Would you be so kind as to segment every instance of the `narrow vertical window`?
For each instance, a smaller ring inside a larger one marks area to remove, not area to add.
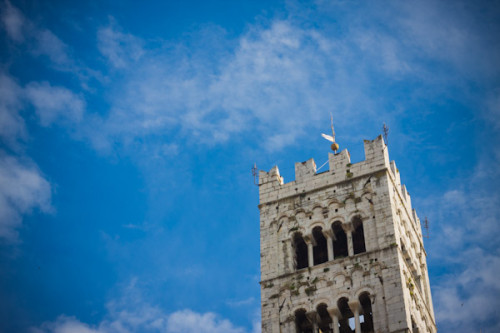
[[[354,315],[350,308],[349,307],[347,298],[343,297],[344,298],[339,299],[337,303],[338,308],[341,314],[341,317],[339,321],[339,331],[342,333],[354,332],[355,327],[354,326]]]
[[[361,324],[361,332],[364,333],[372,333],[374,332],[373,323],[373,317],[372,312],[371,301],[369,295],[369,293],[365,292],[366,293],[362,293],[359,297],[359,301],[362,309],[363,321]]]
[[[342,223],[339,221],[335,221],[332,226],[334,237],[333,243],[334,251],[334,259],[346,257],[348,256],[348,250],[347,237],[345,232],[342,227]]]
[[[325,262],[328,261],[328,257],[327,242],[322,232],[322,228],[320,227],[315,227],[312,232],[316,244],[313,248],[314,265],[317,265]]]
[[[293,242],[295,251],[295,255],[296,269],[300,269],[308,267],[308,252],[307,245],[299,232],[294,235]]]
[[[362,221],[360,217],[355,217],[353,221],[353,224],[354,232],[352,233],[353,243],[354,254],[358,254],[361,253],[366,252],[364,233],[363,225]]]
[[[325,333],[333,333],[333,330],[329,327],[332,323],[332,319],[329,314],[327,309],[327,305],[323,303],[317,306],[317,313],[319,318],[318,325],[320,332]]]

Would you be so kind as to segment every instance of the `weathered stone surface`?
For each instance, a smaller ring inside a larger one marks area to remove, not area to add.
[[[275,166],[269,172],[259,171],[260,210],[262,329],[263,333],[302,332],[297,323],[312,330],[339,332],[338,323],[345,326],[347,317],[354,316],[350,322],[357,324],[356,332],[415,332],[436,332],[426,261],[419,221],[405,186],[401,184],[399,172],[394,162],[390,162],[386,145],[381,136],[372,141],[364,140],[365,160],[351,165],[348,150],[329,155],[330,170],[317,174],[314,159],[295,164],[296,180],[286,184]],[[371,307],[373,321],[372,328],[367,322],[361,324],[360,316],[368,321],[368,302]],[[343,247],[341,237],[346,237],[346,256],[339,259],[338,254]],[[305,267],[297,270],[297,263],[307,261]],[[364,249],[360,237],[360,223],[364,237]],[[295,237],[303,240],[303,246],[294,241]],[[337,229],[331,228],[334,223],[338,225]],[[338,253],[335,257],[335,245]],[[324,262],[314,264],[316,260]]]

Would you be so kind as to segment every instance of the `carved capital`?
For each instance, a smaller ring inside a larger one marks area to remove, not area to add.
[[[313,244],[311,245],[316,246],[316,242],[314,236],[313,238],[312,234],[307,234],[303,236],[304,242],[308,245]]]
[[[328,238],[334,239],[334,235],[332,230],[330,229],[325,229],[327,230],[323,230],[322,232],[325,237],[325,238],[329,239]]]
[[[361,305],[360,305],[359,301],[355,300],[348,302],[349,307],[353,312],[357,312],[359,313],[361,309]]]
[[[327,308],[327,310],[329,314],[332,318],[332,320],[334,316],[335,317],[338,319],[340,319],[342,316],[340,310],[336,307],[332,307],[334,308]]]
[[[347,235],[351,234],[354,229],[352,223],[348,222],[350,223],[346,223],[342,225],[342,226],[344,230]]]

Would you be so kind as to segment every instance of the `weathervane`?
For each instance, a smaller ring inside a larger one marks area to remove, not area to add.
[[[254,163],[254,164],[251,170],[252,170],[252,174],[254,178],[254,184],[257,185],[258,185],[259,181],[258,183],[258,169],[256,165],[256,163]]]
[[[322,137],[331,142],[332,142],[331,147],[332,151],[333,150],[335,154],[339,148],[339,146],[335,141],[335,133],[333,123],[333,117],[331,112],[331,124],[332,136],[321,133]]]

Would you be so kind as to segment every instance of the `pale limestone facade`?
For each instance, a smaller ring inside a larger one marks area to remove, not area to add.
[[[295,165],[295,181],[284,183],[276,166],[268,172],[259,171],[260,198],[262,333],[292,332],[335,332],[391,332],[435,333],[436,329],[420,223],[405,186],[401,184],[399,172],[394,162],[390,162],[386,145],[380,135],[374,141],[364,141],[365,160],[351,165],[349,153],[345,150],[337,154],[329,154],[329,171],[318,173],[313,159]]]

